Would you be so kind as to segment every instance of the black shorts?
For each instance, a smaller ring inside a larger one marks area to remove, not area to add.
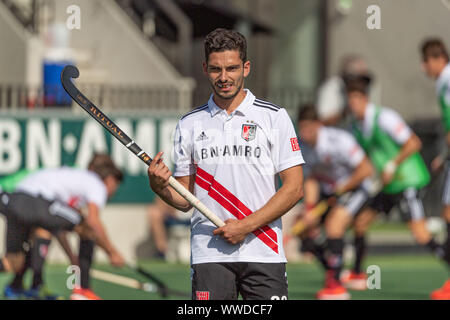
[[[19,193],[7,194],[5,193],[0,195],[2,201],[1,212],[6,216],[7,222],[6,240],[7,244],[7,252],[18,252],[23,251],[23,245],[28,239],[32,229],[38,227],[45,229],[54,234],[62,230],[71,230],[82,221],[82,217],[78,211],[58,201],[48,201],[41,197],[36,197],[23,193]]]
[[[264,263],[242,262],[235,262],[231,263],[205,263],[192,265],[192,300],[237,300],[239,293],[244,300],[286,300],[288,296],[287,276],[285,263]]]
[[[398,207],[403,221],[420,220],[424,218],[425,216],[422,200],[419,198],[417,189],[413,188],[409,188],[398,194],[388,194],[381,192],[375,197],[371,200],[368,206],[376,211],[383,212],[388,215],[394,207]]]
[[[349,212],[352,217],[354,217],[366,207],[370,200],[370,197],[367,191],[363,187],[359,187],[346,193],[339,197],[336,204],[341,206],[345,208]],[[325,220],[332,208],[333,207],[329,207],[325,213],[321,217],[320,223],[324,223]],[[332,196],[325,194],[322,190],[321,192],[319,202],[323,200],[327,200]]]

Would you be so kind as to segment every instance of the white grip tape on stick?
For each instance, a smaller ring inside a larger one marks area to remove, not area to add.
[[[140,289],[141,287],[140,283],[137,280],[123,276],[110,273],[94,269],[91,269],[90,274],[93,278],[104,281],[124,286],[137,289]]]
[[[194,207],[199,210],[202,214],[212,222],[218,227],[222,227],[226,224],[209,209],[198,199],[173,177],[169,177],[169,185],[174,189]]]

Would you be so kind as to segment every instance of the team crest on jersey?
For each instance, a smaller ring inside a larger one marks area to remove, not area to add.
[[[248,141],[253,141],[256,135],[256,128],[257,128],[256,124],[243,124],[242,127],[241,137],[245,140]]]

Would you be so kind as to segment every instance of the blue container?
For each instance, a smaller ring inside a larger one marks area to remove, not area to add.
[[[65,106],[71,106],[72,102],[71,98],[65,91],[61,83],[61,74],[65,66],[69,64],[73,64],[72,62],[68,61],[53,62],[45,61],[43,66],[44,84],[44,106],[56,106],[60,107]]]

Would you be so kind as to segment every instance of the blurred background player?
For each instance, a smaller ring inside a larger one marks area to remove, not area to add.
[[[97,235],[95,230],[78,210],[73,209],[64,202],[54,198],[50,200],[49,194],[46,194],[47,198],[43,195],[39,194],[32,194],[22,191],[17,191],[11,194],[4,192],[0,193],[0,212],[5,215],[7,220],[6,239],[6,255],[0,259],[0,271],[17,273],[22,272],[25,267],[25,246],[33,229],[38,227],[46,230],[55,235],[64,230],[70,231],[74,230],[84,237],[97,241],[103,247],[107,247],[104,239]],[[72,178],[68,172],[65,172],[67,178]],[[89,181],[92,176],[84,181],[93,182],[93,180]]]
[[[51,237],[51,233],[42,228],[37,227],[33,231],[27,243],[25,265],[21,272],[16,273],[10,285],[7,285],[4,290],[4,297],[8,299],[19,299],[23,297],[30,299],[37,299],[54,300],[62,297],[50,292],[44,284],[43,277],[43,265],[48,252]],[[15,192],[18,184],[29,175],[37,170],[28,170],[24,169],[17,172],[0,180],[0,188],[9,193]],[[72,251],[68,243],[66,235],[67,231],[60,231],[55,235],[72,265],[78,265],[78,257]],[[31,287],[27,290],[23,289],[23,277],[28,269],[32,269],[33,275]]]
[[[409,227],[417,243],[425,246],[441,259],[445,260],[448,265],[450,261],[445,255],[443,247],[436,242],[426,227],[425,215],[422,201],[418,195],[418,191],[429,183],[431,177],[419,152],[422,145],[420,140],[408,126],[398,113],[391,109],[377,106],[370,102],[368,96],[368,85],[366,79],[354,79],[346,83],[346,89],[348,96],[349,109],[354,117],[353,126],[356,137],[372,162],[384,185],[383,190],[375,198],[370,201],[369,206],[364,214],[370,217],[379,212],[389,213],[393,207],[398,206],[404,220],[408,222]],[[367,224],[372,220],[368,219]]]
[[[450,142],[450,68],[448,52],[444,44],[440,39],[435,38],[431,38],[424,41],[421,48],[422,58],[422,66],[425,73],[431,78],[436,81],[436,92],[441,110],[442,121],[446,135],[445,134],[446,147],[443,148],[441,153],[434,159],[431,166],[433,171],[437,172],[441,170],[447,161],[445,185],[443,191],[442,199],[443,209],[442,215],[446,223],[447,237],[445,244],[445,253],[448,260],[450,255],[450,166],[448,166]],[[445,299],[450,300],[450,280],[447,280],[441,288],[432,292],[431,299]]]
[[[108,155],[98,154],[93,157],[88,166],[88,170],[65,167],[57,169],[44,169],[30,175],[18,184],[15,193],[29,195],[38,198],[61,202],[72,208],[87,208],[86,222],[91,226],[98,238],[98,244],[105,250],[113,266],[124,266],[124,259],[110,241],[99,215],[100,211],[105,205],[107,201],[116,191],[123,178],[123,174],[115,165]],[[93,300],[100,299],[89,287],[89,273],[93,256],[95,243],[92,239],[80,235],[80,244],[78,258],[81,276],[80,288],[75,288],[71,296],[74,300],[86,299]],[[30,257],[36,260],[30,261],[36,276],[41,274],[46,255],[38,253]],[[50,245],[51,233],[39,232],[41,244]],[[12,286],[21,284],[21,271],[13,282]],[[43,280],[38,278],[33,285],[39,286]],[[41,246],[37,246],[36,250],[40,250]],[[67,245],[67,241],[62,241]]]
[[[351,134],[341,129],[324,126],[319,120],[314,106],[307,105],[301,108],[298,117],[298,125],[301,137],[307,144],[313,147],[317,155],[317,162],[310,164],[311,170],[311,175],[305,182],[305,203],[306,211],[303,218],[306,224],[312,225],[316,223],[317,218],[311,216],[311,210],[316,207],[318,203],[324,199],[328,200],[330,208],[327,213],[322,216],[327,239],[325,245],[316,243],[314,239],[317,235],[317,231],[310,231],[310,237],[303,238],[302,243],[310,247],[324,267],[326,271],[325,287],[317,293],[317,299],[349,299],[350,295],[340,282],[340,276],[343,262],[344,234],[351,222],[368,201],[370,192],[363,185],[363,181],[370,177],[374,172],[372,165],[362,149]],[[331,204],[331,198],[338,199]]]
[[[51,292],[44,283],[43,272],[44,263],[47,256],[52,236],[50,232],[37,226],[32,232],[31,236],[26,242],[27,245],[25,263],[21,271],[15,273],[15,275],[11,283],[5,287],[4,292],[5,299],[20,299],[23,297],[28,299],[47,300],[52,300],[63,299],[63,297]],[[61,230],[55,234],[55,235],[69,259],[71,265],[78,265],[78,257],[73,253],[67,240],[66,230]],[[31,287],[26,291],[23,286],[23,277],[28,269],[31,269],[33,273]]]
[[[24,268],[25,258],[24,245],[27,241],[32,230],[36,227],[41,227],[55,234],[63,230],[73,230],[91,239],[95,239],[95,235],[93,230],[82,216],[81,213],[58,201],[51,201],[47,200],[42,197],[35,197],[25,193],[17,192],[11,194],[3,192],[0,195],[0,212],[7,218],[6,243],[6,255],[0,259],[0,272],[21,272]]]

